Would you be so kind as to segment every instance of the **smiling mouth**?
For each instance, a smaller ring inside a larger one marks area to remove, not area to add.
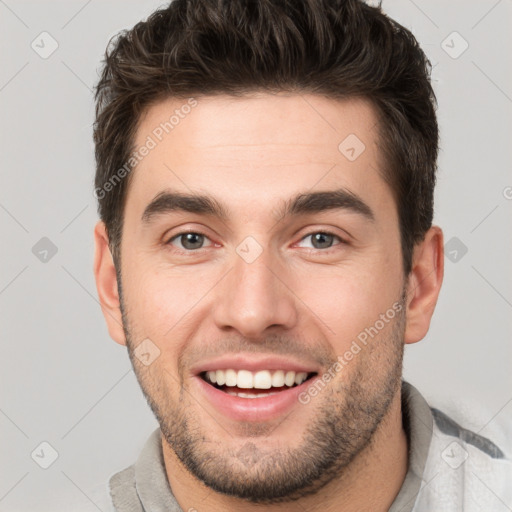
[[[221,391],[229,395],[244,398],[260,398],[280,393],[298,386],[316,376],[317,372],[301,372],[278,370],[264,370],[256,372],[252,372],[248,370],[239,370],[228,369],[224,370],[206,371],[200,374],[201,378],[210,385]]]

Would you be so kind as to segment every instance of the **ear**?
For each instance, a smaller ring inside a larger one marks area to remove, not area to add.
[[[126,345],[126,341],[122,323],[122,318],[115,267],[111,253],[109,248],[107,232],[104,223],[101,221],[96,224],[94,232],[95,245],[94,272],[99,300],[103,314],[105,318],[110,336],[113,340],[122,345]]]
[[[437,226],[432,226],[427,232],[423,241],[414,247],[412,269],[408,277],[407,289],[405,343],[414,343],[423,339],[429,329],[430,323],[438,298],[442,283],[444,271],[444,250],[442,230]]]

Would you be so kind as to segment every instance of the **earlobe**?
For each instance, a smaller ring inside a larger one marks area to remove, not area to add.
[[[105,318],[110,335],[113,340],[122,345],[126,345],[126,341],[122,323],[122,319],[115,266],[113,260],[108,243],[108,237],[104,223],[101,221],[96,224],[94,232],[95,245],[94,272],[99,300],[103,314]]]
[[[414,343],[423,339],[428,331],[430,323],[437,301],[443,280],[444,268],[444,251],[442,230],[437,226],[432,226],[427,232],[422,242],[415,246],[413,256],[412,269],[409,275],[407,289],[405,343]]]

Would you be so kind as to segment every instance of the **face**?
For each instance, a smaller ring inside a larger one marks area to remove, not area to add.
[[[215,490],[255,502],[279,502],[312,493],[339,474],[367,446],[400,388],[404,328],[403,299],[404,286],[398,217],[391,190],[382,177],[375,114],[370,105],[361,100],[339,102],[314,95],[261,94],[238,98],[220,96],[197,98],[194,107],[184,108],[187,102],[174,99],[151,106],[139,124],[135,146],[154,145],[133,171],[126,201],[121,252],[121,274],[123,326],[134,370],[146,397],[159,422],[167,447],[191,474]],[[177,109],[180,114],[166,134],[161,127]]]

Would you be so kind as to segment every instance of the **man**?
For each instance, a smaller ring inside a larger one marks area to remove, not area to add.
[[[438,131],[428,61],[411,33],[376,9],[356,0],[252,1],[176,0],[115,40],[109,48],[97,92],[97,118],[94,131],[97,164],[96,189],[101,220],[95,228],[95,273],[99,297],[111,337],[127,349],[141,388],[161,427],[149,438],[137,462],[109,479],[113,508],[118,511],[297,511],[477,511],[512,505],[512,465],[505,452],[488,439],[464,429],[440,411],[430,408],[417,390],[401,379],[404,344],[422,340],[429,327],[443,278],[443,234],[432,222]]]

